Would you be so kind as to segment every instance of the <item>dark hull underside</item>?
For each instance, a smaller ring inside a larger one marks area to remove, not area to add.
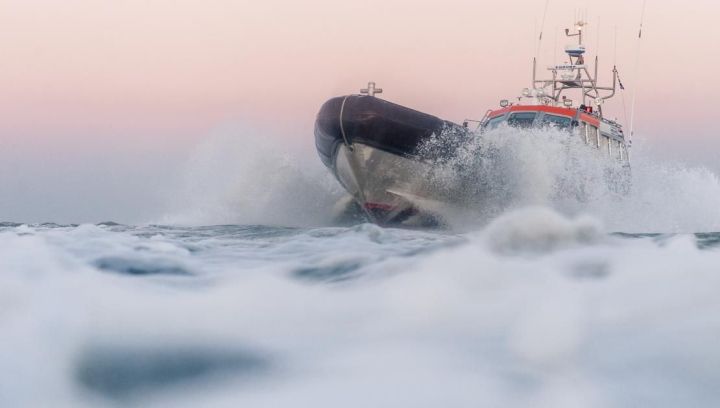
[[[461,126],[409,108],[370,96],[351,95],[333,98],[327,101],[321,108],[315,123],[315,140],[318,153],[324,164],[332,170],[335,155],[340,144],[348,144],[361,143],[393,154],[420,159],[431,159],[447,154],[449,150],[457,147],[466,131]]]

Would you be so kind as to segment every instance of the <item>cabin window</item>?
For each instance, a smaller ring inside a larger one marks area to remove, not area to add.
[[[485,127],[487,129],[494,129],[498,127],[500,123],[504,122],[504,114],[499,116],[491,119],[486,122]]]
[[[599,148],[601,152],[606,151],[604,152],[608,152],[610,151],[610,147],[609,142],[611,142],[608,138],[607,136],[601,134],[599,135],[598,136],[599,144]]]
[[[508,121],[508,125],[513,127],[526,128],[532,127],[536,114],[535,112],[518,112],[510,115]]]
[[[569,128],[571,123],[571,119],[567,117],[554,115],[545,114],[542,120],[543,126],[551,126],[560,129],[565,129]]]
[[[586,124],[586,139],[589,143],[590,144],[597,148],[601,147],[600,146],[600,136],[598,133],[598,129],[592,125],[588,124]]]
[[[578,130],[580,135],[585,144],[589,144],[589,140],[587,132],[587,128],[586,123],[582,122],[579,123]]]

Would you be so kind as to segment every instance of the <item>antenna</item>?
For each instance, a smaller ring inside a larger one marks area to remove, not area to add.
[[[633,78],[635,82],[633,92],[632,100],[631,105],[630,128],[630,144],[632,144],[632,139],[634,135],[634,123],[635,111],[636,99],[637,91],[639,87],[639,71],[640,57],[642,34],[643,23],[646,5],[646,0],[643,0],[641,12],[640,24],[639,26],[638,37],[636,53],[636,58],[634,78]]]
[[[537,59],[538,55],[539,56],[540,49],[543,37],[544,26],[545,24],[547,12],[550,0],[546,0],[544,8],[542,20],[541,19],[540,31],[535,55]]]
[[[555,34],[554,43],[553,60],[553,64],[557,64],[557,58],[558,38],[558,33],[559,29],[556,25],[554,32]]]
[[[614,28],[614,54],[613,65],[617,66],[617,24]]]
[[[599,16],[597,20],[597,24],[596,33],[597,33],[596,40],[595,55],[597,56],[599,55],[600,43],[600,23],[601,21]]]

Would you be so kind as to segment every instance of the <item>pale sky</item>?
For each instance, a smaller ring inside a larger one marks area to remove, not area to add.
[[[480,116],[501,99],[516,96],[529,82],[545,0],[488,1],[324,0],[305,1],[155,0],[0,0],[0,203],[0,220],[81,222],[108,219],[137,221],[148,215],[143,209],[162,201],[168,178],[179,172],[190,152],[216,129],[237,122],[256,129],[268,129],[267,137],[290,138],[294,144],[313,146],[312,123],[319,107],[328,97],[355,92],[372,79],[385,90],[381,97],[454,121]],[[711,166],[720,163],[713,102],[720,88],[714,80],[720,57],[720,3],[708,0],[647,0],[637,101],[636,135],[664,156]],[[616,60],[625,86],[627,111],[635,84],[635,50],[642,0],[550,0],[538,64],[548,66],[568,41],[561,33],[579,11],[586,13],[589,24],[586,42],[591,57],[599,50],[602,78],[611,81],[610,70]],[[617,98],[608,109],[622,121],[621,101]]]

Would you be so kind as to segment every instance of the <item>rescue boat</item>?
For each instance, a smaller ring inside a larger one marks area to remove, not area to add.
[[[488,110],[482,119],[457,124],[377,97],[382,92],[373,81],[358,94],[335,97],[324,103],[317,116],[314,129],[316,146],[320,158],[352,198],[351,204],[360,209],[369,221],[382,225],[397,224],[442,224],[443,207],[457,204],[451,194],[432,177],[437,162],[453,157],[458,148],[487,132],[502,126],[513,128],[540,128],[550,126],[566,132],[569,138],[578,138],[605,159],[612,174],[612,181],[624,192],[629,188],[629,143],[620,124],[604,116],[603,107],[606,101],[614,96],[618,85],[624,89],[614,66],[612,85],[600,86],[597,81],[598,61],[596,56],[593,73],[584,60],[586,51],[583,38],[584,21],[575,24],[576,31],[564,30],[567,37],[578,37],[578,43],[566,47],[567,62],[549,67],[550,75],[547,79],[536,79],[537,63],[533,58],[533,75],[531,87],[523,89],[516,103],[501,99],[499,108]],[[571,91],[577,95],[577,101],[569,97]]]

